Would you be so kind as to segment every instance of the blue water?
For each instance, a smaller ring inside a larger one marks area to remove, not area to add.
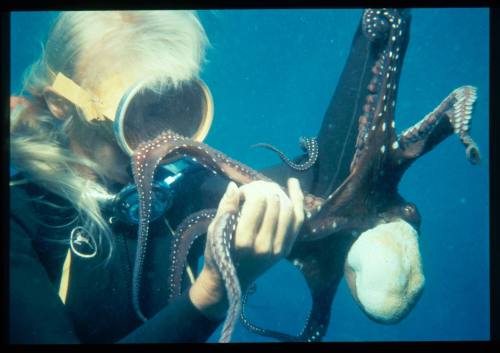
[[[464,149],[456,136],[450,137],[409,169],[400,185],[401,195],[418,206],[422,216],[421,245],[426,283],[422,297],[408,317],[398,324],[386,326],[375,323],[365,316],[354,301],[343,280],[332,305],[332,316],[325,341],[474,340],[489,339],[489,157],[488,153],[489,61],[489,13],[487,9],[413,9],[412,32],[399,87],[396,127],[399,132],[421,119],[455,88],[466,84],[478,87],[478,97],[473,115],[472,135],[480,147],[483,159],[480,166],[472,166],[466,161]],[[215,100],[215,121],[206,142],[257,169],[277,162],[276,157],[267,151],[250,149],[250,145],[260,141],[271,142],[290,155],[299,154],[298,137],[316,134],[350,49],[350,44],[362,10],[300,10],[200,11],[200,16],[212,44],[201,77],[208,83]],[[309,293],[302,277],[289,263],[283,261],[259,279],[257,293],[250,298],[249,315],[257,324],[294,334],[301,329],[311,304]],[[19,92],[22,72],[40,53],[40,43],[45,37],[49,24],[57,13],[13,13],[12,18],[12,92]],[[239,325],[234,333],[234,342],[272,341],[252,334]],[[217,340],[218,332],[210,340]]]

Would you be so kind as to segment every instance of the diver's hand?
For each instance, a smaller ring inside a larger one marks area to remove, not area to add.
[[[228,186],[226,192],[221,200],[214,220],[208,230],[208,236],[212,235],[214,225],[220,216],[227,212],[237,212],[242,202],[241,215],[236,230],[232,258],[237,264],[237,271],[241,286],[243,291],[263,273],[279,260],[287,256],[291,250],[302,225],[304,218],[303,202],[304,197],[297,179],[292,178],[288,180],[288,196],[276,183],[260,181],[256,181],[245,185],[239,188],[232,181]],[[202,271],[191,288],[189,293],[192,303],[207,316],[214,319],[220,319],[224,317],[227,309],[227,300],[223,281],[216,267],[210,249],[206,246],[205,253],[205,261]]]

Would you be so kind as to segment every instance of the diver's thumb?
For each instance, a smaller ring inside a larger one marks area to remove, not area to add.
[[[239,206],[240,196],[239,190],[236,184],[232,180],[228,185],[226,191],[220,201],[218,208],[216,217],[228,212],[233,213],[237,213]]]

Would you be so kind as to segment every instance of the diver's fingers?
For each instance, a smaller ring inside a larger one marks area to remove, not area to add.
[[[245,200],[241,209],[240,216],[236,230],[235,243],[236,248],[250,252],[252,251],[256,237],[265,213],[267,205],[266,196],[256,185],[251,185],[258,182],[243,185],[240,189],[240,197]]]
[[[281,193],[281,200],[280,211],[276,233],[273,246],[274,255],[278,256],[282,256],[286,255],[285,251],[287,248],[289,243],[294,241],[294,234],[293,227],[295,223],[293,206],[292,202],[288,196],[280,189]]]
[[[217,219],[221,217],[224,213],[237,213],[239,207],[239,203],[240,197],[238,188],[236,184],[231,181],[228,185],[225,192],[220,201],[217,210],[216,214],[214,218],[210,224],[208,228],[208,234],[212,234],[214,225],[216,223]]]
[[[293,216],[293,223],[291,227],[291,234],[283,239],[282,249],[284,256],[287,256],[290,252],[301,229],[304,219],[304,196],[300,186],[299,180],[295,178],[289,178],[287,182],[288,186],[288,191],[290,199]]]
[[[298,233],[302,226],[304,219],[304,195],[301,189],[300,184],[298,179],[294,178],[289,178],[287,183],[288,187],[288,191],[290,199],[293,205],[294,219],[295,221],[293,227],[293,232]]]
[[[259,230],[255,240],[254,250],[257,255],[264,256],[269,256],[273,254],[273,248],[276,231],[278,227],[278,221],[281,211],[281,197],[279,193],[271,191],[271,193],[267,195],[266,202],[266,210]]]
[[[235,182],[230,181],[225,192],[219,203],[219,205],[216,214],[215,219],[219,217],[225,213],[237,213],[239,207],[240,197],[238,188]]]

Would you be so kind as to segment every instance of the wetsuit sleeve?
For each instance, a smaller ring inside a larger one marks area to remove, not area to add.
[[[25,344],[36,343],[78,343],[79,341],[74,331],[73,325],[56,290],[51,282],[32,245],[32,241],[28,234],[28,228],[22,223],[11,217],[10,224],[10,270],[9,277],[10,283],[9,304],[9,327],[11,343],[21,343]]]
[[[222,321],[213,321],[204,316],[192,303],[190,299],[187,290],[181,295],[164,308],[152,318],[122,339],[118,343],[153,343],[170,342],[174,343],[181,342],[205,342]]]

